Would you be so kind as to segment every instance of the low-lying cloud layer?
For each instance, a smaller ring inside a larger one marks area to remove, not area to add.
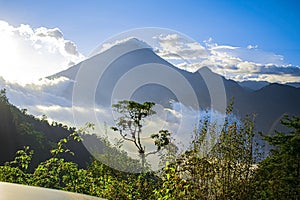
[[[1,76],[7,80],[16,82],[23,84],[35,81],[40,78],[45,77],[65,69],[69,66],[82,60],[85,57],[78,51],[74,42],[65,39],[62,32],[57,28],[50,29],[48,28],[42,27],[34,29],[27,25],[22,24],[18,27],[13,27],[4,21],[0,21],[0,53],[1,57],[0,62],[0,66]]]
[[[51,80],[45,79],[39,81],[35,83],[29,84],[23,86],[16,83],[7,82],[2,78],[0,78],[0,88],[6,88],[8,97],[11,103],[22,109],[28,109],[28,113],[40,117],[46,114],[48,122],[56,121],[65,124],[69,126],[82,127],[86,122],[90,122],[96,125],[95,133],[101,137],[106,137],[112,144],[121,139],[120,135],[108,128],[115,125],[115,115],[110,107],[105,107],[94,104],[94,105],[73,106],[71,96],[67,96],[63,95],[65,89],[75,83],[67,78],[59,78]],[[200,111],[187,107],[180,103],[174,102],[173,108],[164,108],[158,104],[155,108],[157,114],[145,121],[143,128],[143,135],[141,139],[142,143],[146,146],[147,151],[155,151],[156,147],[150,137],[151,134],[160,132],[158,130],[167,129],[173,133],[173,139],[181,150],[188,148],[195,128],[199,122],[199,118],[201,114],[208,114],[204,111]],[[125,142],[122,148],[130,155],[138,160],[139,156],[135,148],[129,143]],[[152,164],[153,169],[158,169],[158,155],[154,155],[146,159]],[[212,113],[214,119],[217,117],[221,125],[222,121],[222,117],[216,113]],[[110,163],[105,164],[110,165]]]

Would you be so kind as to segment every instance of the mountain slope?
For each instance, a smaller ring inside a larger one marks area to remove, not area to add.
[[[257,126],[262,127],[269,124],[269,129],[267,130],[269,134],[273,133],[275,129],[279,128],[278,124],[284,114],[295,115],[300,115],[300,108],[299,104],[300,100],[300,88],[295,88],[291,86],[284,85],[275,83],[266,86],[259,90],[253,92],[248,95],[247,108],[248,112],[251,111],[257,113]]]
[[[31,164],[33,169],[38,163],[47,159],[51,156],[50,150],[56,147],[56,143],[61,139],[66,137],[74,130],[70,127],[69,129],[61,124],[50,125],[47,121],[38,119],[31,115],[26,114],[25,111],[21,111],[7,101],[3,99],[3,95],[0,99],[0,145],[1,149],[0,160],[0,165],[2,165],[6,162],[14,159],[17,150],[23,149],[25,146],[29,146],[31,150],[34,150],[34,153]],[[74,157],[68,154],[62,156],[67,160],[75,162],[81,167],[85,167],[90,162],[92,158],[90,154],[86,149],[83,144],[71,140],[67,145],[68,148],[75,153]]]
[[[117,87],[122,86],[123,90],[118,90],[117,94],[120,97],[128,95],[131,92],[131,99],[138,101],[153,101],[166,107],[171,107],[170,100],[180,101],[185,105],[197,108],[193,99],[192,94],[184,84],[190,85],[196,96],[196,100],[201,109],[209,109],[214,99],[210,98],[223,98],[221,93],[215,90],[208,89],[211,85],[207,85],[207,79],[212,84],[220,79],[223,82],[226,93],[226,103],[230,102],[234,97],[234,107],[238,115],[242,117],[253,112],[257,113],[258,121],[257,129],[268,133],[275,125],[280,117],[285,113],[296,115],[300,115],[300,107],[298,104],[300,97],[299,89],[278,84],[267,85],[266,87],[264,82],[257,88],[261,90],[254,91],[243,87],[238,83],[232,80],[228,80],[205,67],[194,73],[188,72],[180,69],[155,54],[151,48],[141,48],[135,38],[114,46],[109,49],[86,60],[66,70],[49,77],[52,78],[65,76],[79,84],[85,84],[81,101],[93,103],[94,98],[97,105],[110,106],[116,100],[114,95]],[[72,99],[73,86],[71,86],[64,92],[67,98]],[[89,86],[95,78],[98,85],[94,88]],[[222,105],[214,105],[214,109],[222,110]],[[78,83],[78,76],[85,82]],[[218,88],[223,86],[217,85],[213,85],[214,89]],[[90,88],[95,92],[86,93]],[[132,86],[138,85],[138,87]]]
[[[243,82],[238,82],[239,85],[247,89],[252,90],[258,90],[270,84],[269,82],[265,81],[241,81]]]

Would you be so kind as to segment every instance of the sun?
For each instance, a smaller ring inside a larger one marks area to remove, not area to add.
[[[18,52],[18,45],[11,35],[3,33],[0,32],[0,47],[1,63],[0,67],[1,75],[4,78],[8,80],[14,80],[16,77],[16,72],[14,66],[15,66],[22,63],[18,63],[19,61],[17,54]]]

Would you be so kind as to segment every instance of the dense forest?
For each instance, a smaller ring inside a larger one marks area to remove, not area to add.
[[[107,159],[114,160],[121,164],[144,168],[144,164],[138,160],[134,160],[116,146],[111,145],[106,138],[100,138],[90,134],[86,134],[92,127],[91,123],[80,129],[66,126],[56,122],[49,124],[45,115],[40,119],[28,114],[25,110],[21,110],[10,104],[5,94],[5,90],[1,90],[0,99],[0,142],[1,152],[0,181],[50,188],[87,194],[109,199],[300,199],[300,116],[285,116],[281,121],[282,125],[286,127],[286,132],[276,132],[272,135],[266,135],[255,131],[255,119],[252,115],[246,116],[241,123],[229,119],[233,109],[231,104],[227,109],[227,117],[221,129],[221,133],[217,138],[216,125],[207,118],[201,119],[200,127],[195,129],[193,139],[188,150],[178,153],[177,149],[167,137],[167,131],[153,136],[159,151],[163,165],[162,169],[156,172],[147,170],[140,173],[126,173],[107,166],[91,156],[82,143],[82,140],[97,140],[97,144],[101,146],[102,154]],[[270,145],[272,149],[268,152],[262,151],[262,143]],[[134,103],[133,106],[143,106],[143,104]],[[144,153],[141,145],[139,150],[142,155]],[[114,127],[114,130],[119,131],[120,127]],[[216,144],[211,148],[207,148],[211,144]]]

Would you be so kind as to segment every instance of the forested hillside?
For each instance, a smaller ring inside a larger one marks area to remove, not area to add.
[[[59,140],[66,137],[75,130],[75,128],[66,126],[58,122],[48,123],[46,116],[44,116],[40,119],[27,113],[26,109],[20,110],[16,107],[10,104],[5,94],[5,90],[1,90],[0,103],[0,117],[1,121],[0,126],[0,148],[1,146],[0,164],[4,164],[5,162],[13,159],[17,150],[22,149],[26,146],[29,146],[35,152],[32,161],[32,167],[37,166],[38,163],[51,157],[50,150],[54,148]],[[82,143],[71,141],[66,146],[76,154],[73,157],[67,154],[63,156],[66,160],[76,162],[81,167],[85,167],[91,160],[91,156]]]
[[[1,161],[0,172],[0,181],[10,182],[57,189],[87,194],[110,199],[300,199],[300,117],[290,117],[286,116],[282,119],[282,123],[289,131],[283,133],[278,131],[272,136],[266,136],[262,133],[258,134],[254,130],[254,118],[250,116],[246,117],[241,124],[226,118],[219,137],[216,133],[216,125],[210,122],[207,117],[201,120],[199,129],[195,130],[193,139],[188,150],[176,154],[176,149],[170,142],[161,147],[162,153],[162,160],[167,161],[162,169],[155,172],[146,170],[141,173],[127,173],[115,170],[104,165],[100,162],[92,159],[81,143],[82,139],[80,131],[58,124],[49,125],[46,119],[39,119],[27,114],[25,110],[21,111],[9,103],[2,89],[0,100]],[[114,155],[106,154],[101,155],[120,164],[132,164],[136,167],[143,167],[139,162],[128,157],[126,153],[117,148],[112,146],[104,138],[98,139],[103,146],[103,152],[110,148]],[[257,141],[257,137],[261,137],[274,148],[266,155]],[[232,113],[232,105],[228,105],[227,116]],[[210,148],[210,144],[215,144]]]

